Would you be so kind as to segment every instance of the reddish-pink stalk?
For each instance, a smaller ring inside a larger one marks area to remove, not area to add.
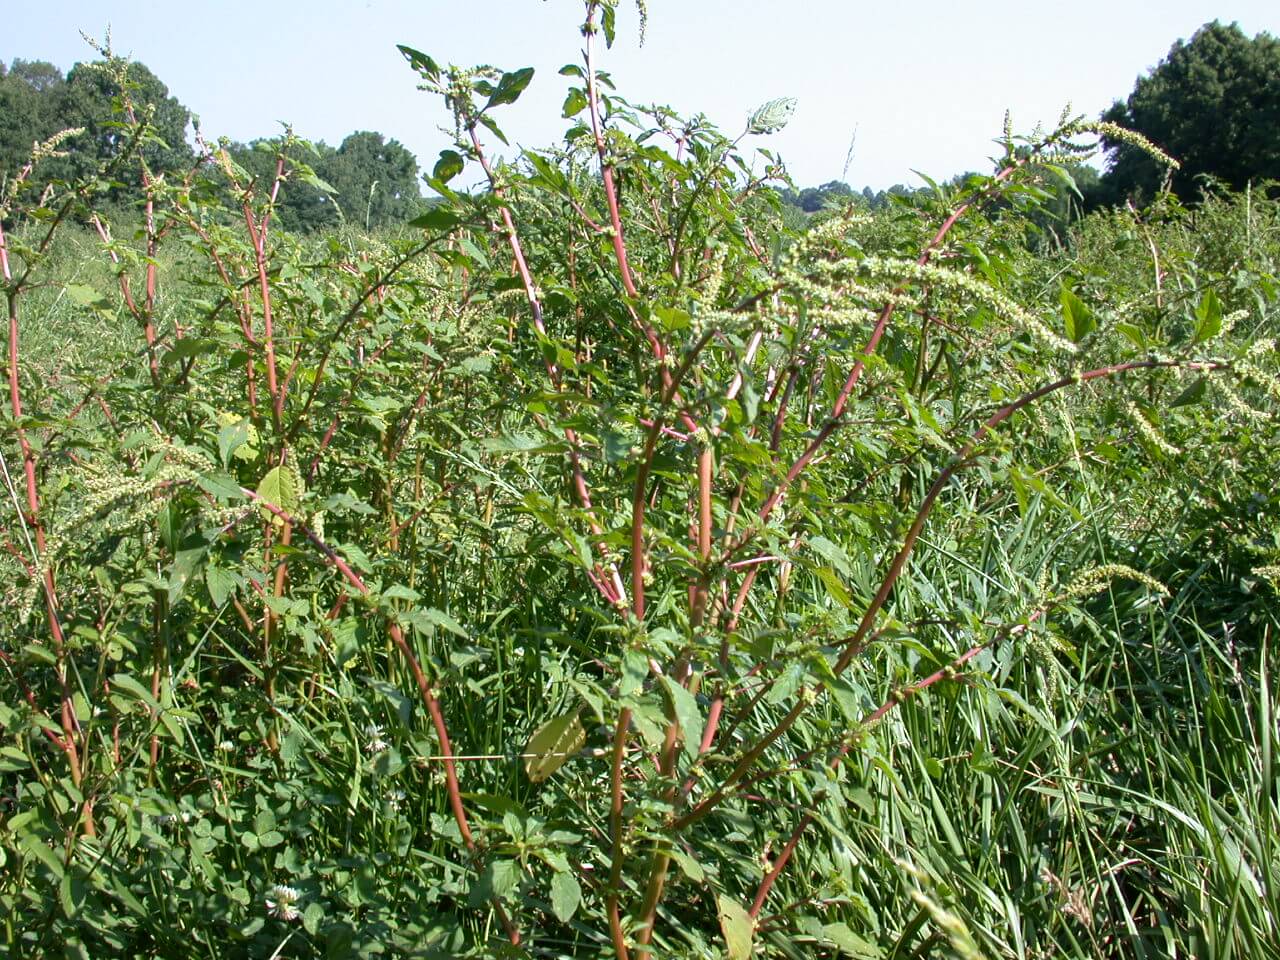
[[[5,280],[8,321],[8,373],[11,413],[23,462],[27,514],[25,520],[34,532],[37,563],[45,555],[46,539],[40,512],[39,490],[35,467],[35,454],[24,427],[19,376],[20,366],[18,300],[20,285],[13,282],[6,233],[0,223],[0,276]],[[63,745],[73,783],[77,787],[81,785],[82,774],[77,736],[78,725],[66,673],[65,658],[65,638],[59,614],[56,589],[52,568],[48,566],[42,573],[46,609],[52,637],[56,664],[55,671],[61,694],[60,716],[63,733]],[[91,836],[95,833],[93,818],[89,815],[85,821],[85,833]]]
[[[957,669],[990,647],[991,641],[973,647],[941,669],[908,687],[897,696],[889,698],[881,706],[861,720],[858,726],[863,729],[879,721],[901,703],[944,679],[955,678]],[[749,913],[754,919],[758,916],[774,884],[786,866],[805,830],[814,818],[813,812],[806,812],[798,823],[785,846],[760,884]],[[850,743],[846,741],[831,762],[833,768],[839,765],[850,749]],[[1022,632],[1026,624],[1020,624],[1009,633]],[[1041,616],[1039,611],[1029,619],[1033,620]]]
[[[629,954],[619,912],[619,900],[624,852],[622,769],[631,717],[631,711],[624,707],[620,712],[616,726],[611,759],[610,802],[611,863],[606,898],[606,906],[611,937],[617,957],[621,960],[629,960]]]
[[[896,308],[897,298],[905,289],[905,284],[900,284],[894,291],[889,300],[882,309],[862,354],[853,365],[824,425],[805,450],[790,467],[784,479],[765,501],[758,513],[760,523],[766,521],[795,479],[812,460],[818,450],[838,428],[850,398],[865,369],[866,362],[876,351]],[[916,262],[920,266],[926,265],[956,223],[972,207],[972,202],[965,202],[954,209],[923,249]],[[1017,163],[1004,168],[995,175],[991,187],[996,186],[1014,173],[1022,163]]]
[[[619,208],[616,186],[600,117],[598,88],[594,65],[594,42],[596,30],[595,18],[596,4],[593,0],[587,0],[587,18],[583,30],[585,38],[585,56],[589,114],[596,149],[600,160],[602,178],[610,220],[612,245],[624,289],[629,297],[636,300],[639,296],[628,261]]]
[[[547,336],[540,299],[525,257],[517,229],[508,207],[504,204],[500,209],[500,214],[516,266],[523,285],[536,331],[543,337]],[[579,452],[579,438],[574,430],[566,427],[565,436],[568,444],[573,489],[586,516],[592,533],[598,542],[605,533],[595,515]],[[616,565],[611,562],[606,569],[599,565],[591,580],[607,601],[614,605],[626,603],[626,590]],[[501,199],[505,199],[505,192],[490,165],[480,142],[473,121],[468,129],[474,152],[495,194]],[[559,368],[549,359],[545,361],[549,379],[556,390],[562,389]],[[598,544],[602,553],[608,552],[604,544]]]
[[[159,385],[160,377],[156,350],[157,340],[153,319],[155,288],[154,244],[150,210],[147,211],[148,259],[146,279],[145,309],[138,305],[133,295],[129,277],[123,269],[118,272],[118,284],[127,309],[143,329],[151,378],[154,385]],[[120,257],[112,246],[109,232],[96,213],[91,220],[114,265],[120,267]],[[148,198],[148,208],[152,204]]]
[[[1017,412],[1048,395],[1065,388],[1138,370],[1179,367],[1213,373],[1228,368],[1226,363],[1149,360],[1115,364],[1063,378],[1041,387],[1006,405],[993,414],[978,428],[951,462],[941,471],[923,500],[903,541],[856,630],[833,667],[834,673],[841,674],[864,648],[864,641],[905,567],[906,563],[941,492],[993,429]],[[798,697],[796,705],[744,754],[718,787],[695,807],[672,822],[670,829],[677,832],[709,813],[725,799],[731,789],[767,749],[790,729],[807,708],[805,689]],[[811,692],[821,695],[820,687]]]
[[[632,522],[631,526],[632,546],[631,566],[632,582],[632,611],[638,620],[643,620],[645,608],[645,589],[644,578],[647,562],[647,552],[644,546],[644,525],[647,499],[646,492],[658,438],[663,429],[665,410],[678,395],[679,387],[701,353],[710,342],[713,335],[709,330],[691,348],[676,371],[667,377],[660,398],[659,409],[652,421],[646,421],[649,429],[637,469],[632,499]]]
[[[415,654],[409,646],[399,625],[389,618],[387,622],[389,635],[409,666],[438,738],[446,779],[446,786],[452,812],[465,846],[474,854],[478,851],[469,823],[461,793],[450,739],[441,708]],[[310,541],[360,594],[369,595],[369,588],[351,566],[312,530],[279,506],[261,497],[254,491],[241,487],[241,494],[252,500]],[[520,933],[496,899],[494,905],[507,931],[510,941],[517,946],[520,942]]]
[[[763,879],[748,913],[753,920],[757,918],[773,885],[786,866],[807,827],[812,820],[814,815],[810,812],[806,812],[797,825]]]
[[[259,285],[259,293],[263,310],[263,347],[266,370],[268,394],[272,402],[272,418],[277,430],[281,428],[283,415],[284,395],[278,383],[276,364],[271,293],[267,264],[266,245],[267,230],[270,218],[270,206],[264,213],[260,221],[255,218],[248,196],[242,202],[243,217],[252,242]],[[281,154],[277,160],[275,179],[271,196],[273,202],[283,173],[284,158]]]

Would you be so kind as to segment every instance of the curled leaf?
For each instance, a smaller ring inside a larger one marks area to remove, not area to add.
[[[751,114],[748,120],[747,132],[754,135],[766,135],[778,132],[785,127],[793,115],[798,101],[794,98],[779,98],[767,102]]]
[[[562,766],[580,749],[585,740],[585,731],[578,717],[578,711],[576,707],[571,712],[544,723],[531,737],[526,747],[524,764],[527,775],[532,782],[538,783],[547,779]]]

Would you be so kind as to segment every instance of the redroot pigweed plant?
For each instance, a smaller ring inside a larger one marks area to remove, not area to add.
[[[944,828],[948,860],[913,856],[926,815],[947,824],[947,759],[919,753],[919,723],[965,726],[963,765],[1019,781],[1032,761],[992,753],[1009,715],[1044,725],[1092,597],[1124,580],[1137,621],[1160,619],[1160,582],[1115,560],[1146,520],[1134,489],[1232,439],[1201,428],[1215,419],[1249,424],[1265,448],[1277,393],[1274,344],[1232,332],[1262,329],[1267,297],[1238,310],[1209,284],[1164,289],[1155,240],[1155,286],[1120,296],[1036,264],[1023,243],[1028,217],[1105,134],[1142,140],[1065,114],[1052,132],[1001,137],[995,173],[932,189],[882,215],[837,210],[798,234],[783,227],[773,186],[786,178],[778,157],[743,147],[783,127],[795,105],[773,100],[731,141],[701,119],[624,101],[598,61],[615,36],[615,4],[587,0],[581,63],[566,65],[568,131],[561,147],[498,160],[500,108],[516,102],[534,72],[448,66],[402,46],[425,91],[443,97],[457,136],[427,180],[442,198],[401,237],[297,238],[275,229],[274,203],[298,181],[325,188],[305,163],[309,145],[288,133],[277,141],[273,175],[255,179],[213,143],[180,181],[151,174],[146,150],[155,137],[116,57],[100,66],[119,85],[120,154],[95,179],[31,192],[32,171],[78,137],[66,130],[5,180],[0,255],[8,317],[5,562],[2,931],[14,957],[59,948],[84,955],[732,956],[1016,955],[1113,941],[1089,925],[1105,907],[1064,881],[1080,854],[1071,816],[1045,828],[996,881],[1004,901],[969,898],[958,880],[993,839]],[[38,355],[47,318],[64,316],[103,341],[88,354]],[[113,212],[98,201],[127,167],[142,179],[142,209]],[[95,247],[68,283],[58,239]],[[926,802],[904,785],[938,782]]]

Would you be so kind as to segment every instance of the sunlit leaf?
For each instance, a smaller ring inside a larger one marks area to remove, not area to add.
[[[524,767],[529,778],[534,784],[546,780],[570,759],[581,748],[586,736],[576,708],[572,711],[545,723],[533,734],[525,748]]]

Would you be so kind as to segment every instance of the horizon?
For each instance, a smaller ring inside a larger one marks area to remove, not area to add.
[[[689,10],[670,0],[650,0],[646,44],[639,46],[634,4],[619,4],[617,43],[597,58],[628,101],[669,104],[682,114],[704,113],[729,136],[737,134],[750,111],[775,97],[797,97],[797,111],[786,131],[749,142],[780,154],[798,188],[843,181],[856,189],[922,185],[917,170],[938,180],[985,168],[1007,108],[1019,133],[1054,122],[1066,104],[1091,118],[1130,93],[1136,80],[1207,22],[1238,23],[1247,36],[1280,31],[1280,11],[1255,1],[1210,4],[1191,0],[1167,4],[1157,17],[1088,0],[1073,9],[1070,22],[1058,23],[1044,10],[985,21],[938,1],[908,10],[878,11],[862,25],[853,5],[817,0],[802,24],[761,15],[779,4],[711,0]],[[568,79],[556,75],[561,64],[578,62],[580,3],[508,4],[509,15],[477,29],[462,12],[400,2],[281,4],[272,7],[271,31],[249,27],[262,8],[235,0],[193,33],[182,9],[156,14],[132,0],[114,5],[109,17],[114,50],[146,65],[200,122],[205,135],[244,142],[278,135],[289,122],[299,137],[336,146],[353,131],[375,131],[408,147],[426,173],[450,139],[436,128],[447,119],[442,106],[416,90],[417,79],[394,47],[403,42],[445,62],[536,68],[533,84],[501,120],[512,146],[494,150],[510,159],[522,148],[538,149],[559,142],[569,122],[559,118]],[[20,11],[0,46],[0,59],[48,60],[61,70],[97,58],[78,33],[103,34],[103,11],[84,0],[57,0]],[[875,51],[838,60],[844,36],[857,35],[855,51]],[[719,34],[720,44],[690,50],[688,39]],[[1099,34],[1093,27],[1105,15],[1109,28]],[[932,28],[909,30],[915,16]],[[769,61],[768,71],[743,66]]]

